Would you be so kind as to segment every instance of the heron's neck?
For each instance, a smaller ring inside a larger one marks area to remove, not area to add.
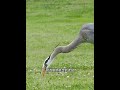
[[[82,37],[79,36],[69,44],[65,46],[60,46],[56,47],[52,54],[51,55],[51,59],[55,59],[53,58],[56,57],[57,54],[62,53],[67,53],[71,51],[77,47],[81,42],[82,44]]]

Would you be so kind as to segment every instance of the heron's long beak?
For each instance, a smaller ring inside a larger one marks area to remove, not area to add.
[[[42,75],[44,78],[46,71],[46,67],[43,67],[42,70]]]

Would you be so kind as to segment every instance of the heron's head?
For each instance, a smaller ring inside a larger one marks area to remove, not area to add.
[[[46,58],[43,64],[42,71],[42,76],[44,76],[46,72],[46,70],[50,64],[51,58],[50,56]]]

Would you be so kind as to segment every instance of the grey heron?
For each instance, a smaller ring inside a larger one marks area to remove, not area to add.
[[[56,56],[57,55],[60,53],[68,53],[73,50],[79,45],[82,43],[87,43],[85,42],[94,44],[94,23],[86,23],[88,24],[84,24],[81,29],[77,37],[69,44],[65,46],[57,46],[49,57],[46,58],[43,64],[42,70],[42,74],[44,77],[47,68],[48,68]]]

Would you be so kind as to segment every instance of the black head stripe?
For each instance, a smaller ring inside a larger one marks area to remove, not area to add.
[[[46,64],[50,58],[50,56],[46,59],[45,64]]]
[[[50,56],[47,58],[50,59]]]
[[[48,61],[48,58],[45,62],[45,65]]]

